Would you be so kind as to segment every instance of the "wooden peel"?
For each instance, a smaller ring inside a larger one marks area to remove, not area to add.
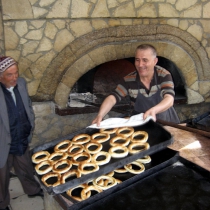
[[[162,120],[158,119],[157,120],[156,122],[161,124],[164,125],[172,127],[182,129],[180,130],[185,130],[191,132],[204,136],[210,138],[210,132],[205,131],[194,128],[183,126],[175,123]]]

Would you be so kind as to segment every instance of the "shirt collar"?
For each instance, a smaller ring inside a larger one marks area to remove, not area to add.
[[[6,88],[6,86],[2,83],[0,81],[0,84],[2,87],[3,88],[9,91],[10,91],[11,88],[12,90],[17,88],[18,84],[15,86],[10,88]]]

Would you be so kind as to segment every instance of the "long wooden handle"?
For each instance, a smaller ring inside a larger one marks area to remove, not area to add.
[[[171,127],[178,128],[182,130],[184,130],[195,133],[199,134],[206,137],[210,138],[210,132],[205,131],[193,128],[180,125],[172,122],[168,122],[163,120],[158,119],[157,122],[158,123],[163,124],[161,125],[166,125]]]

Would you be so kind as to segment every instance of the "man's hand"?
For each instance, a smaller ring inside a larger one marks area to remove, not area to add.
[[[101,120],[102,122],[102,116],[98,115],[92,122],[92,124],[96,124],[99,128],[100,124]]]
[[[163,112],[170,108],[172,106],[173,106],[174,99],[173,96],[172,96],[169,94],[165,94],[162,101],[160,103],[146,111],[144,114],[143,119],[145,120],[148,116],[152,116],[156,122],[156,114]]]
[[[148,110],[144,113],[143,117],[144,121],[147,117],[152,116],[155,122],[156,120],[156,112],[155,107],[152,107],[152,108]]]
[[[99,125],[100,127],[100,123],[105,115],[107,114],[116,103],[116,99],[113,95],[109,95],[103,102],[100,108],[99,112],[97,116],[92,122],[92,124],[96,123],[98,127]]]

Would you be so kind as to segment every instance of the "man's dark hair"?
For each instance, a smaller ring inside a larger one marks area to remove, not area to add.
[[[139,45],[136,49],[136,51],[139,50],[144,50],[151,49],[152,52],[155,57],[157,56],[157,52],[155,47],[153,45],[147,44],[143,44]]]

